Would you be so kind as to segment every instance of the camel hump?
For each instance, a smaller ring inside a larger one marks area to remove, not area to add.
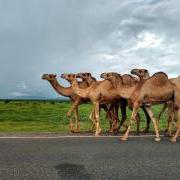
[[[157,72],[151,76],[153,77],[151,78],[156,77],[163,77],[168,79],[168,77],[166,73],[162,72]]]
[[[149,77],[149,81],[154,82],[152,83],[158,86],[161,85],[166,85],[164,84],[170,83],[170,82],[166,73],[162,72],[159,72],[155,73],[150,79]]]
[[[136,79],[136,78],[129,74],[125,74],[121,76],[123,77],[122,78],[123,84],[130,85],[133,83],[138,81],[138,79]]]
[[[133,76],[129,74],[126,74],[122,75],[122,78],[133,79]]]

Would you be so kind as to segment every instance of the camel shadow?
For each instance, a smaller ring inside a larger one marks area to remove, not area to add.
[[[62,163],[64,164],[60,164],[56,166],[55,167],[56,171],[57,170],[58,177],[59,179],[68,180],[82,180],[80,179],[90,180],[94,179],[91,174],[89,174],[85,168],[85,166],[83,165],[67,163]]]

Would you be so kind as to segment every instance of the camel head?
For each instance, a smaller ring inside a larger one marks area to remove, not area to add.
[[[92,77],[91,73],[77,73],[76,76],[77,78],[81,78],[82,80],[86,80],[90,78],[92,78]]]
[[[43,80],[53,81],[56,77],[56,74],[44,74],[42,77]]]
[[[68,74],[66,73],[62,74],[61,73],[61,78],[65,79],[70,82],[72,82],[76,77],[76,75],[71,73]]]
[[[110,80],[114,77],[120,77],[122,76],[118,73],[114,72],[105,72],[101,74],[100,77],[107,80]]]
[[[148,79],[149,77],[149,73],[147,69],[132,69],[131,72],[131,74],[138,76],[140,79]]]

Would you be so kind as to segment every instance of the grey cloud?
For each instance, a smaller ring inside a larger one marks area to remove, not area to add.
[[[172,1],[162,0],[126,0],[122,1],[116,0],[112,1],[106,0],[73,0],[69,1],[65,0],[43,0],[45,1],[35,0],[27,1],[21,0],[13,1],[8,0],[0,2],[0,60],[1,64],[0,69],[1,74],[0,79],[1,86],[0,93],[0,98],[6,97],[14,92],[14,95],[19,94],[23,94],[53,97],[58,97],[47,82],[41,80],[42,73],[53,73],[91,71],[94,75],[98,76],[101,71],[115,70],[121,72],[129,72],[131,68],[138,67],[144,67],[149,69],[152,73],[159,70],[163,70],[172,76],[178,75],[180,66],[179,59],[180,44],[179,43],[180,35],[179,31],[180,27],[179,16],[180,1],[176,0]],[[149,47],[135,49],[135,47],[140,40],[138,36],[144,32],[152,33],[163,39],[162,43],[155,48]],[[68,87],[68,83],[59,78],[59,81]],[[23,89],[19,85],[24,83],[28,88]],[[168,60],[174,62],[168,64]]]

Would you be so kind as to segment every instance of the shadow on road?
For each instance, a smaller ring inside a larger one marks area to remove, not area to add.
[[[58,174],[58,178],[65,180],[67,179],[69,180],[73,179],[74,180],[78,180],[82,179],[91,180],[93,179],[92,175],[87,172],[84,165],[73,164],[69,163],[63,163],[65,164],[61,164],[57,166],[55,166],[55,170],[56,169]]]

